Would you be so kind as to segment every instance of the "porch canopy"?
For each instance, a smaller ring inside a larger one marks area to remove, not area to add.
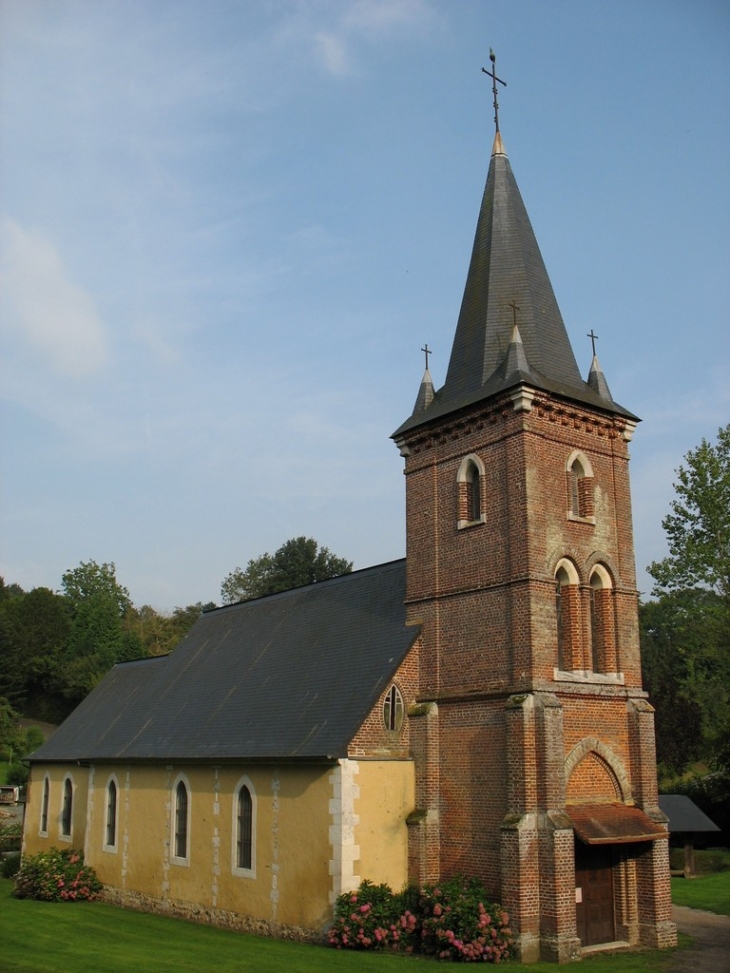
[[[586,804],[566,806],[566,812],[571,820],[577,837],[584,843],[590,845],[619,844],[651,841],[667,837],[667,832],[663,827],[651,819],[645,812],[638,808],[617,803],[604,803],[602,804]]]

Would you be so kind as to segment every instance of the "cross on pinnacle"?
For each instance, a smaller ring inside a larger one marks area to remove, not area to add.
[[[491,72],[482,66],[482,71],[492,78],[493,103],[494,107],[494,120],[496,129],[496,133],[499,133],[498,103],[497,92],[497,81],[506,87],[506,82],[496,76],[496,56],[491,48],[489,56],[492,65]]]
[[[518,306],[517,306],[515,301],[513,300],[508,306],[512,308],[513,312],[513,326],[516,327],[517,325],[517,312],[522,309]]]
[[[586,335],[591,339],[592,345],[592,351],[594,358],[596,354],[595,342],[598,337],[598,335],[594,333],[592,328],[591,331]]]
[[[428,356],[433,353],[428,347],[427,342],[421,350],[425,353],[425,365],[427,371],[428,369]]]

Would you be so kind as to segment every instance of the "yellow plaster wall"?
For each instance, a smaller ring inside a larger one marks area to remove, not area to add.
[[[83,847],[85,816],[88,807],[88,832],[85,845],[86,858],[104,884],[158,898],[178,900],[231,911],[274,922],[319,929],[330,920],[329,894],[332,884],[329,868],[331,853],[329,839],[331,786],[328,779],[332,767],[222,767],[97,765],[91,769],[74,767],[74,847]],[[233,875],[234,797],[245,774],[245,781],[255,796],[256,819],[253,876]],[[172,819],[172,791],[181,773],[188,783],[190,804],[189,865],[171,861]],[[26,825],[26,847],[29,854],[59,845],[57,821],[49,830],[48,840],[37,837],[43,779],[46,768],[34,766]],[[117,850],[104,850],[108,782],[113,773],[117,784]],[[52,779],[50,809],[59,814],[64,768],[49,768]]]
[[[359,797],[355,805],[359,821],[355,837],[360,850],[360,861],[356,867],[361,879],[367,879],[376,884],[386,883],[395,891],[400,891],[408,881],[408,835],[405,820],[415,807],[415,768],[411,760],[360,760],[357,778]]]
[[[343,840],[331,803],[333,795],[333,767],[246,767],[99,765],[90,768],[34,765],[26,816],[25,843],[27,853],[65,845],[58,838],[63,778],[70,772],[74,782],[73,838],[66,845],[84,849],[86,857],[104,884],[161,899],[171,899],[230,911],[276,923],[321,929],[331,920],[333,842]],[[358,820],[353,838],[360,854],[352,870],[362,879],[386,883],[398,891],[407,881],[407,828],[404,821],[415,805],[414,765],[408,760],[363,760],[357,766],[354,808]],[[254,865],[251,876],[234,874],[235,795],[243,779],[255,795],[255,830]],[[172,791],[181,773],[190,786],[189,864],[180,864],[171,859],[172,821]],[[105,849],[107,787],[112,774],[117,784],[117,841],[115,850]],[[48,838],[37,836],[45,772],[51,780]]]

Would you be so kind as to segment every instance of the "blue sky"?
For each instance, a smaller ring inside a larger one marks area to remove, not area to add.
[[[363,567],[404,555],[403,464],[389,436],[412,410],[423,368],[422,344],[429,342],[434,382],[445,378],[493,136],[491,85],[481,69],[497,51],[502,134],[579,362],[588,373],[591,328],[614,399],[643,418],[630,447],[639,588],[651,590],[644,566],[667,553],[661,523],[672,496],[673,472],[687,451],[730,419],[730,369],[730,5],[724,0],[150,0],[3,0],[0,10],[0,290],[1,418],[0,575],[25,587],[59,587],[62,572],[84,560],[113,561],[134,602],[162,609],[219,598],[220,583],[232,569],[302,533]]]

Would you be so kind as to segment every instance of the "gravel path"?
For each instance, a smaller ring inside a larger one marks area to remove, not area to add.
[[[730,973],[730,917],[680,906],[673,906],[673,918],[680,931],[692,937],[694,941],[692,948],[678,951],[668,969],[672,973]]]

